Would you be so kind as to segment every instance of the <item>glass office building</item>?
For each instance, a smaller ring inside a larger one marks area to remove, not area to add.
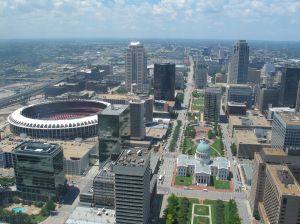
[[[19,145],[13,150],[13,161],[16,180],[16,185],[18,191],[31,193],[38,194],[49,197],[53,197],[57,198],[63,191],[66,185],[66,181],[63,168],[63,159],[64,157],[62,149],[58,144],[52,144],[36,142],[24,142]]]
[[[120,154],[120,145],[123,138],[129,138],[130,134],[130,113],[128,105],[111,105],[104,110],[98,115],[99,133],[99,162],[103,162],[112,156],[112,160]]]

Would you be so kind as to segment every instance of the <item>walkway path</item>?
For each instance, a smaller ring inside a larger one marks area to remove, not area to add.
[[[201,217],[205,217],[209,218],[210,222],[210,224],[212,224],[212,218],[211,205],[199,204],[193,204],[192,211],[192,215],[191,217],[192,221],[191,219],[191,224],[194,224],[194,217],[198,217],[197,216]],[[209,213],[208,215],[204,215],[194,214],[195,206],[198,206],[196,205],[205,206],[209,207]]]

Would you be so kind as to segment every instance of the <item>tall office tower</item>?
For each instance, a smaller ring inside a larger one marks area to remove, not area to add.
[[[272,125],[272,136],[271,143],[272,147],[281,148],[282,148],[292,155],[300,155],[300,114],[298,113],[279,112],[274,114]]]
[[[279,106],[285,106],[293,108],[295,108],[296,104],[297,93],[299,80],[300,80],[300,68],[292,68],[286,67],[282,72],[281,83],[280,102]]]
[[[99,159],[100,163],[107,161],[110,157],[113,161],[117,159],[121,151],[120,145],[122,138],[130,137],[130,113],[128,105],[116,105],[112,104],[98,114],[98,121],[99,131],[98,135],[99,145]]]
[[[266,176],[264,193],[263,202],[259,203],[259,209],[263,223],[282,224],[292,224],[290,223],[300,224],[300,187],[296,180],[293,176],[289,169],[285,166],[281,165],[267,165],[266,172]]]
[[[210,87],[205,89],[204,104],[204,119],[205,121],[214,122],[218,122],[219,120],[220,111],[221,97],[221,89],[217,87]]]
[[[174,101],[175,93],[175,64],[171,63],[161,63],[159,64],[154,64],[154,98],[155,100],[159,100]]]
[[[144,139],[145,135],[145,128],[144,113],[145,115],[144,101],[142,100],[133,100],[131,101],[130,102],[130,138],[139,140]]]
[[[300,166],[299,161],[300,157],[296,156],[288,155],[283,149],[275,148],[263,148],[262,150],[254,155],[254,162],[253,166],[252,179],[250,195],[250,201],[249,199],[251,209],[254,214],[259,211],[258,207],[260,202],[261,204],[264,200],[264,196],[266,188],[265,189],[266,181],[266,167],[270,164],[275,164],[279,165],[286,164],[297,180],[300,181]]]
[[[140,99],[144,101],[144,113],[145,111],[144,115],[145,123],[151,123],[153,120],[153,107],[154,101],[152,97],[150,96],[151,97],[145,96],[141,96]]]
[[[148,219],[150,211],[150,155],[147,149],[132,149],[123,152],[116,163],[113,167],[113,171],[115,174],[115,199],[116,219],[116,223],[121,224],[144,224],[148,223]]]
[[[233,47],[232,59],[231,60],[230,67],[229,80],[228,80],[230,84],[243,84],[247,83],[248,68],[249,60],[249,47],[246,41],[244,40],[238,40]]]
[[[244,103],[248,106],[246,107],[250,109],[253,104],[253,90],[251,86],[250,85],[240,84],[231,84],[227,86],[226,91],[226,102],[231,102]]]
[[[142,93],[143,91],[143,86],[145,81],[145,77],[147,73],[147,59],[145,50],[143,46],[140,42],[131,42],[128,47],[126,51],[125,62],[126,84],[128,92],[129,91],[131,91],[132,85],[132,84],[136,84],[136,92],[138,93]]]
[[[295,107],[296,112],[300,112],[300,81],[299,79],[298,86],[297,94],[296,103],[296,109]]]
[[[205,88],[207,84],[208,67],[207,65],[201,62],[196,62],[195,69],[195,80],[196,88],[201,89]]]
[[[64,157],[62,148],[57,144],[52,144],[36,142],[24,142],[13,149],[13,160],[16,182],[17,190],[26,193],[30,193],[37,194],[49,197],[53,197],[57,198],[61,194],[65,187],[66,181],[63,168],[63,163]]]
[[[268,107],[271,103],[272,107],[277,107],[279,102],[279,96],[280,88],[278,87],[261,87],[258,92],[257,101],[257,105],[259,109],[262,113],[267,111],[269,109]]]

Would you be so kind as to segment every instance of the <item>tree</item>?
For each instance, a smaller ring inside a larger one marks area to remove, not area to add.
[[[211,139],[215,137],[215,135],[212,130],[209,130],[208,133],[208,138]]]
[[[235,156],[237,155],[237,147],[235,143],[232,143],[230,147],[231,149],[232,155]]]

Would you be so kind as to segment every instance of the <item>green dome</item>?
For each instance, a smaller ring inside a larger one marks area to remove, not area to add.
[[[207,140],[201,140],[197,147],[196,152],[199,153],[206,153],[210,154],[210,147]]]

